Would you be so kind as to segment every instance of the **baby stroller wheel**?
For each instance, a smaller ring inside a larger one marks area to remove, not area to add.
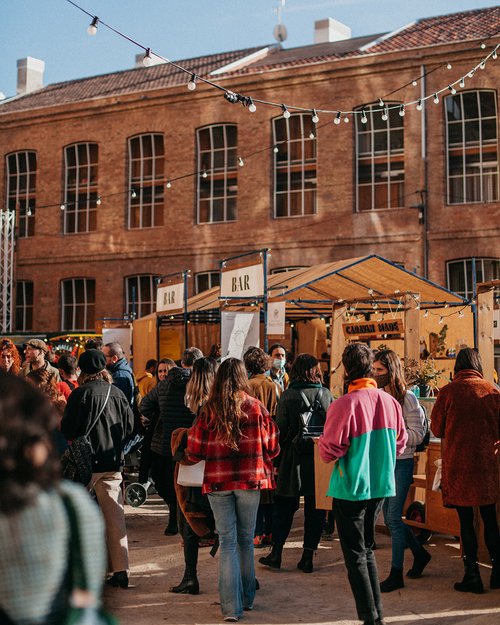
[[[128,485],[125,490],[125,502],[129,505],[133,507],[138,507],[144,504],[147,499],[148,490],[150,483],[143,484],[136,482]]]

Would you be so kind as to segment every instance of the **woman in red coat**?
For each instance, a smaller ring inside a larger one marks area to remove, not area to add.
[[[496,516],[496,505],[500,494],[499,484],[498,449],[500,437],[500,392],[483,378],[480,356],[476,349],[465,348],[458,353],[455,365],[453,381],[440,390],[433,410],[431,429],[436,436],[445,439],[442,455],[442,490],[444,506],[456,508],[459,517],[461,538],[464,555],[465,577],[454,585],[456,591],[482,593],[483,587],[477,562],[477,542],[473,522],[473,507],[478,506],[483,520],[485,542],[491,557],[493,566],[490,583],[491,588],[500,589],[500,536]]]

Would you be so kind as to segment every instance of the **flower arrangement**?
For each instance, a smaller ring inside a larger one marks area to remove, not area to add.
[[[433,358],[430,357],[419,362],[413,359],[409,359],[405,362],[404,371],[406,382],[411,385],[416,385],[420,387],[430,386],[432,390],[437,390],[438,386],[438,382],[445,370],[446,369],[438,369]]]

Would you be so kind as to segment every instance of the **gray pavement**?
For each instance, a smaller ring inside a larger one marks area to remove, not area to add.
[[[167,537],[162,534],[167,522],[166,506],[156,497],[151,497],[141,508],[126,507],[131,566],[131,587],[126,590],[110,588],[105,589],[105,604],[119,618],[121,625],[214,625],[222,622],[218,601],[217,580],[218,555],[214,561],[207,548],[200,549],[199,566],[200,595],[196,596],[170,594],[167,589],[181,580],[183,569],[182,549],[179,536]],[[305,625],[357,625],[356,613],[338,540],[322,542],[315,557],[315,571],[310,575],[296,569],[302,546],[301,512],[298,512],[284,553],[282,569],[277,572],[259,564],[258,559],[268,549],[256,549],[256,574],[261,585],[256,598],[254,610],[245,614],[240,623],[262,625],[299,623]],[[458,544],[453,537],[434,535],[427,546],[433,557],[421,579],[407,581],[404,589],[383,595],[385,618],[388,624],[453,625],[500,625],[500,590],[488,590],[490,569],[480,567],[486,591],[482,596],[453,591],[453,582],[460,580],[463,572]],[[390,537],[378,531],[376,556],[381,580],[390,570]],[[405,571],[411,566],[411,553],[406,554]]]

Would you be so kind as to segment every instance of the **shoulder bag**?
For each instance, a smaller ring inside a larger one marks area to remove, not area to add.
[[[84,435],[76,438],[72,442],[64,452],[61,458],[62,475],[64,479],[80,483],[86,486],[90,483],[92,476],[92,472],[93,450],[89,435],[99,420],[107,404],[110,395],[111,385],[109,385],[108,391],[104,402],[97,416],[91,424]]]

